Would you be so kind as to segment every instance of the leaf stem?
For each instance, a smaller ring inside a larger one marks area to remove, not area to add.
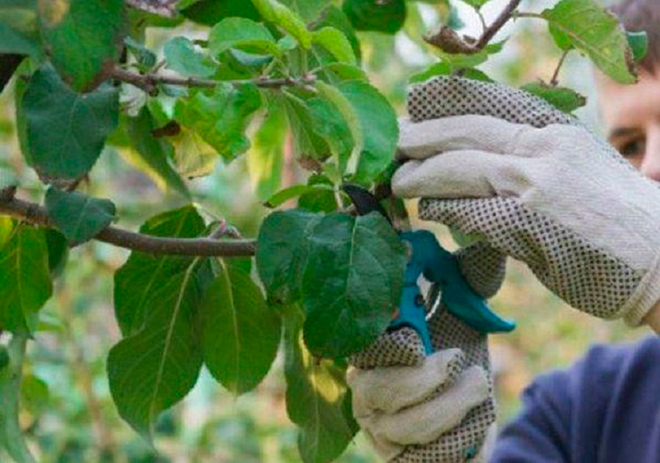
[[[215,256],[229,257],[250,256],[255,255],[256,245],[255,240],[245,239],[219,240],[212,238],[172,238],[151,236],[128,231],[117,227],[108,226],[93,238],[93,239],[123,248],[155,255]],[[34,225],[53,227],[53,224],[45,209],[37,204],[12,197],[8,198],[2,197],[0,201],[0,213],[12,216]]]
[[[156,74],[139,74],[128,71],[119,67],[115,67],[111,74],[113,78],[141,89],[152,96],[158,94],[158,84],[163,84],[197,88],[213,88],[224,83],[237,86],[238,85],[253,84],[261,88],[280,89],[284,87],[305,87],[311,85],[316,81],[316,77],[312,74],[307,73],[301,77],[295,78],[291,77],[279,78],[271,78],[261,77],[253,79],[239,80],[229,80],[225,81],[190,77],[186,78],[182,77]]]
[[[558,84],[558,79],[559,73],[563,65],[568,54],[571,50],[569,49],[564,51],[554,71],[550,81],[550,85],[555,86],[559,85]]]

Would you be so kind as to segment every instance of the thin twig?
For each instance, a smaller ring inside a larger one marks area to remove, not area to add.
[[[93,238],[93,239],[123,248],[155,255],[178,255],[206,257],[211,256],[234,257],[255,255],[256,241],[247,239],[225,240],[219,240],[208,238],[171,238],[151,236],[129,231],[112,226],[108,226]],[[31,224],[49,227],[54,227],[46,210],[38,204],[14,198],[10,198],[0,203],[0,214],[13,216]]]
[[[485,28],[481,36],[476,40],[470,37],[462,36],[448,26],[444,26],[436,33],[424,39],[429,43],[438,47],[447,53],[455,54],[459,53],[466,54],[473,54],[477,53],[486,47],[493,38],[514,15],[516,9],[522,0],[510,0],[506,7],[502,11],[499,16],[495,19],[491,25]]]
[[[119,67],[115,67],[112,72],[112,77],[120,81],[127,83],[143,90],[147,93],[152,95],[158,92],[158,84],[163,84],[187,87],[208,88],[213,88],[224,83],[232,85],[238,85],[253,84],[262,88],[279,89],[283,87],[306,87],[312,84],[316,81],[316,77],[312,74],[306,74],[302,77],[296,78],[287,77],[283,78],[268,78],[260,77],[255,79],[243,80],[234,80],[226,81],[188,77],[189,78],[156,74],[141,74],[130,72]]]
[[[571,50],[570,49],[566,50],[565,50],[560,59],[554,71],[550,81],[550,85],[555,86],[559,84],[558,79],[559,73],[563,65],[568,54]]]

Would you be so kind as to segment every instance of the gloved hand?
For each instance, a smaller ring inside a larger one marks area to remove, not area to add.
[[[347,379],[353,393],[353,411],[357,420],[379,454],[387,461],[399,463],[461,463],[466,461],[485,462],[489,449],[487,439],[494,429],[495,413],[486,336],[465,325],[445,310],[440,301],[438,285],[429,290],[429,305],[439,304],[428,325],[435,351],[433,355],[426,357],[420,339],[412,329],[403,329],[383,335],[365,351],[353,357]],[[490,297],[497,291],[503,279],[505,262],[503,255],[484,243],[478,243],[458,252],[457,257],[462,272],[473,288],[485,297]]]
[[[395,174],[392,184],[394,194],[405,198],[422,197],[419,207],[419,218],[442,222],[464,233],[478,235],[495,248],[526,263],[546,286],[574,307],[602,318],[624,318],[629,325],[638,325],[660,298],[660,187],[637,172],[610,146],[580,125],[578,121],[528,93],[498,85],[453,77],[435,79],[415,87],[409,98],[409,111],[412,122],[402,124],[401,156],[415,159],[404,164]]]

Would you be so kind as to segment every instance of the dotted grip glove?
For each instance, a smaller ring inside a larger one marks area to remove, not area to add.
[[[394,194],[405,198],[420,197],[419,218],[442,222],[464,233],[478,235],[496,249],[526,263],[543,284],[575,308],[605,319],[624,318],[629,325],[638,325],[660,298],[660,189],[657,184],[638,173],[609,145],[581,126],[577,120],[528,93],[494,84],[453,77],[434,79],[414,88],[409,97],[410,121],[401,125],[400,156],[410,159],[395,174],[392,184]]]
[[[353,394],[353,410],[355,417],[379,454],[388,462],[405,463],[438,463],[485,462],[490,447],[486,442],[494,430],[495,412],[486,336],[475,331],[447,312],[440,302],[440,288],[434,285],[429,292],[428,305],[439,304],[429,323],[429,330],[435,352],[426,358],[421,340],[413,330],[405,328],[382,336],[364,352],[352,357],[347,379]],[[460,251],[456,256],[462,272],[473,288],[485,297],[491,297],[500,286],[504,275],[505,261],[503,255],[484,243],[478,243]]]

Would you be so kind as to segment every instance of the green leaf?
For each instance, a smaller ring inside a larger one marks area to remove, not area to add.
[[[63,271],[67,262],[69,254],[69,243],[63,234],[56,230],[52,229],[44,229],[43,231],[45,236],[48,250],[48,259],[49,271],[52,278],[59,276]]]
[[[320,221],[322,216],[302,210],[276,211],[267,217],[260,228],[256,256],[256,260],[259,276],[266,289],[269,300],[279,303],[290,303],[299,298],[302,275],[308,256],[307,241],[312,230]]]
[[[298,201],[298,207],[304,209],[314,212],[324,212],[328,213],[337,211],[338,207],[336,196],[334,190],[329,188],[334,185],[325,175],[319,174],[312,174],[308,180],[308,185],[315,188],[301,195]],[[323,185],[326,188],[318,188]]]
[[[649,47],[649,41],[647,32],[643,31],[635,32],[627,31],[626,36],[629,46],[632,51],[635,63],[641,62],[647,55]]]
[[[307,314],[304,330],[305,343],[315,356],[334,358],[344,357],[363,349],[385,330],[391,319],[393,309],[397,306],[403,286],[405,265],[407,261],[404,248],[398,236],[387,221],[376,212],[368,215],[355,217],[344,214],[333,214],[323,217],[314,227],[309,235],[308,257],[302,280],[302,291],[303,305]]]
[[[491,0],[463,0],[464,2],[465,3],[471,6],[476,9],[479,9]]]
[[[21,330],[32,331],[36,327],[37,313],[50,297],[52,293],[52,286],[50,278],[48,263],[48,251],[44,235],[41,230],[26,225],[14,226],[9,238],[0,249],[0,329],[15,332]]]
[[[249,84],[238,86],[227,84],[217,85],[213,93],[198,90],[187,102],[179,100],[175,108],[175,118],[181,124],[194,130],[226,160],[231,160],[248,149],[250,144],[244,133],[253,115],[263,105],[260,93],[256,86]]]
[[[359,61],[361,57],[361,46],[355,30],[352,25],[350,20],[340,7],[332,5],[328,5],[319,19],[314,25],[317,30],[324,27],[333,27],[339,30],[345,35],[352,47],[354,54]]]
[[[328,6],[328,0],[282,0],[281,2],[297,13],[306,23],[315,22]]]
[[[355,65],[357,61],[351,45],[349,41],[343,33],[337,29],[332,27],[325,27],[313,32],[313,43],[321,46],[331,53],[338,61],[346,64]]]
[[[251,1],[241,0],[200,0],[180,10],[181,14],[192,21],[209,26],[213,26],[222,20],[229,17],[240,17],[258,21],[261,19],[259,14]]]
[[[308,102],[296,96],[291,93],[287,93],[284,98],[280,100],[286,113],[287,118],[292,133],[294,153],[296,157],[304,160],[309,159],[317,161],[321,161],[327,158],[331,153],[330,147],[325,139],[316,133],[314,121]]]
[[[313,122],[314,130],[319,136],[323,137],[337,158],[337,166],[341,172],[345,171],[352,151],[355,146],[355,136],[359,137],[358,142],[363,143],[362,133],[358,131],[359,127],[357,116],[353,110],[351,105],[335,87],[329,87],[324,90],[333,93],[332,100],[323,98],[313,98],[308,103]],[[340,109],[336,101],[345,106]],[[325,84],[319,83],[320,87]]]
[[[156,257],[134,252],[127,263],[115,275],[115,301],[117,317],[124,333],[131,333],[111,349],[107,365],[110,390],[119,413],[137,432],[150,442],[154,424],[159,414],[182,399],[194,387],[202,365],[202,355],[198,345],[195,317],[205,290],[205,275],[210,273],[207,262],[199,258],[179,257]],[[191,206],[151,218],[141,229],[142,233],[180,237],[200,234],[204,227],[202,219]]]
[[[247,155],[247,166],[251,181],[260,200],[265,200],[280,188],[283,162],[283,148],[287,127],[286,115],[282,106],[275,101],[268,101],[268,114],[253,139],[253,144]]]
[[[425,70],[410,77],[409,81],[411,84],[423,82],[437,76],[444,76],[453,74],[455,70],[450,63],[443,61],[434,64]],[[494,82],[491,78],[483,72],[477,69],[471,68],[461,70],[461,77],[476,80],[488,82]]]
[[[571,113],[586,104],[586,98],[570,88],[553,86],[549,86],[543,83],[536,82],[522,86],[521,89],[525,90],[547,101],[564,112]]]
[[[189,179],[206,176],[212,173],[216,166],[219,159],[215,150],[207,143],[193,130],[182,127],[177,135],[170,137],[170,141],[174,144],[175,149],[173,155],[174,162],[176,166],[176,170],[184,177]]]
[[[253,53],[264,53],[279,56],[280,52],[276,42],[270,31],[263,25],[249,19],[236,17],[224,19],[213,27],[209,34],[209,49],[212,54],[217,56],[230,49],[234,48]]]
[[[294,37],[304,49],[309,49],[312,44],[312,35],[307,29],[306,25],[300,16],[286,6],[276,0],[251,0],[254,5],[260,14],[265,20],[275,24]]]
[[[100,155],[107,137],[117,126],[119,106],[117,89],[106,85],[86,94],[75,93],[64,84],[50,66],[47,65],[34,73],[26,89],[20,104],[26,119],[26,135],[29,154],[26,158],[42,177],[66,180],[76,180],[86,174],[92,167]]]
[[[99,85],[108,75],[114,63],[119,60],[126,28],[126,22],[123,0],[60,0],[56,1],[39,1],[39,12],[42,36],[47,50],[55,67],[64,80],[78,91],[87,91]]]
[[[348,81],[340,84],[338,88],[352,107],[355,116],[350,116],[343,109],[344,105],[337,105],[344,115],[351,129],[359,157],[356,162],[349,161],[348,171],[355,174],[353,180],[357,182],[369,183],[390,164],[394,157],[399,134],[397,118],[393,108],[382,94],[372,86],[362,81]],[[352,164],[356,165],[353,171]]]
[[[209,286],[200,309],[201,325],[202,332],[201,339],[205,363],[212,375],[225,387],[234,394],[242,394],[255,388],[268,372],[276,356],[281,334],[281,319],[273,308],[268,306],[259,288],[251,279],[249,274],[225,261],[219,260],[220,273],[214,282]]]
[[[370,81],[364,70],[359,67],[336,62],[334,63],[330,63],[322,66],[321,71],[325,74],[331,74],[333,78],[340,81],[353,80],[361,80],[366,82]]]
[[[381,32],[392,34],[400,30],[404,23],[406,18],[406,8],[404,0],[393,0],[385,2],[377,0],[344,0],[343,7],[344,12],[356,30]]]
[[[453,70],[466,69],[473,68],[487,61],[491,55],[499,53],[503,48],[505,41],[495,43],[491,43],[478,52],[473,54],[451,54],[436,50],[436,53],[440,56],[443,61],[447,62],[451,65]]]
[[[66,192],[52,187],[46,192],[45,204],[49,215],[57,227],[64,235],[70,243],[79,244],[90,240],[111,223],[115,216],[115,206],[110,200],[93,198],[78,192]]]
[[[141,70],[148,71],[156,65],[157,59],[156,55],[142,44],[131,37],[126,37],[124,40],[127,50],[134,56]]]
[[[609,12],[595,0],[560,0],[553,8],[544,10],[542,14],[552,28],[567,37],[575,48],[587,54],[596,66],[603,72],[616,81],[622,83],[636,83],[636,74],[633,62],[633,54],[628,45],[625,33],[618,20],[613,14]]]
[[[185,37],[175,37],[166,42],[163,49],[168,68],[173,70],[184,76],[210,77],[214,74],[216,69],[207,57],[195,49],[193,43]]]
[[[298,446],[302,459],[306,463],[321,463],[330,462],[340,456],[356,434],[358,427],[350,415],[350,392],[345,383],[345,371],[330,360],[320,360],[314,359],[303,343],[301,333],[302,317],[290,308],[285,320],[285,368],[287,413],[290,419],[300,427]]]
[[[9,365],[0,370],[0,449],[4,448],[13,460],[19,463],[32,463],[36,461],[32,456],[25,442],[19,421],[19,401],[21,385],[23,360],[28,336],[23,333],[13,335],[8,347]]]
[[[278,192],[266,201],[265,206],[271,208],[275,208],[290,200],[299,196],[317,191],[324,191],[332,193],[334,189],[332,185],[322,184],[315,184],[313,185],[296,185]]]
[[[115,314],[123,336],[129,336],[138,332],[142,329],[149,312],[148,308],[152,294],[162,282],[175,275],[185,272],[191,261],[190,257],[168,256],[156,256],[137,252],[133,252],[125,264],[114,275],[114,298]],[[183,208],[164,213],[150,219],[140,228],[140,233],[154,236],[184,238],[195,238],[205,231],[205,223],[192,205]]]
[[[130,159],[132,163],[145,172],[153,179],[162,190],[168,187],[173,189],[188,198],[190,194],[186,185],[169,161],[172,154],[172,147],[166,139],[154,137],[153,132],[157,126],[151,111],[144,105],[136,117],[127,117],[123,120],[125,124],[128,137],[134,152]]]

